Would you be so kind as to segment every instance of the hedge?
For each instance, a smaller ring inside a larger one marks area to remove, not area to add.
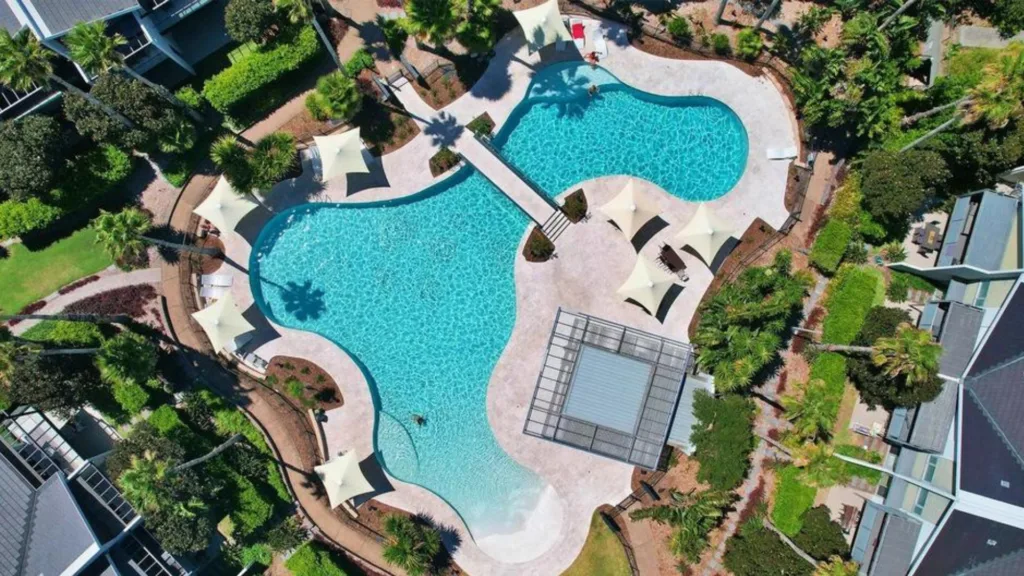
[[[66,212],[76,210],[92,204],[107,194],[130,175],[133,167],[133,157],[113,145],[104,144],[77,157],[63,178],[61,184],[51,192],[49,202]]]
[[[802,530],[793,538],[794,543],[812,557],[819,561],[827,561],[831,556],[849,557],[850,547],[846,541],[842,527],[836,522],[831,519],[831,513],[828,507],[824,505],[818,505],[804,514]]]
[[[809,257],[810,263],[824,273],[829,275],[834,274],[838,268],[852,236],[852,228],[846,223],[837,219],[830,219],[818,235],[813,246]]]
[[[317,542],[307,542],[297,549],[285,563],[285,567],[295,576],[346,576],[346,572],[340,567],[332,557],[330,552]]]
[[[234,503],[230,516],[238,532],[243,536],[250,535],[269,521],[273,513],[273,504],[262,496],[253,482],[242,476],[236,474],[234,478],[235,488],[233,495]]]
[[[825,304],[828,314],[824,320],[822,341],[832,344],[849,345],[860,331],[868,312],[875,302],[876,296],[879,290],[884,290],[883,281],[879,273],[862,267],[846,266],[831,280]]]
[[[813,505],[817,493],[816,489],[803,483],[800,478],[802,471],[794,466],[789,465],[784,467],[778,472],[774,504],[771,514],[772,521],[779,530],[790,537],[796,536],[802,528],[804,515]]]
[[[22,337],[28,340],[53,344],[59,346],[89,348],[99,347],[103,340],[103,335],[98,325],[86,322],[81,322],[57,320],[45,320],[31,327],[23,333]]]
[[[24,201],[9,200],[0,203],[0,240],[6,240],[49,225],[61,215],[61,209],[42,203],[38,198],[30,198]]]
[[[755,516],[743,523],[736,535],[727,541],[724,562],[725,568],[736,576],[810,576],[815,568],[803,559],[774,532],[764,527],[762,519]]]
[[[149,400],[149,395],[147,391],[138,384],[133,381],[116,382],[112,387],[114,397],[118,404],[127,412],[132,415],[140,413]]]
[[[212,77],[204,83],[202,94],[215,109],[225,114],[229,113],[233,107],[253,96],[283,76],[298,69],[316,57],[320,49],[320,44],[315,30],[307,25],[292,36],[285,36],[272,44],[237,60],[231,66]]]
[[[717,398],[704,391],[697,391],[694,396],[694,410],[695,421],[691,435],[691,441],[694,447],[693,457],[700,463],[697,479],[708,484],[715,490],[729,491],[734,489],[743,481],[749,467],[750,454],[755,445],[753,432],[754,406],[751,401],[738,395],[727,395]]]
[[[828,395],[835,398],[837,408],[845,390],[847,358],[836,352],[826,352],[818,355],[811,366],[810,380],[820,379],[824,381]]]

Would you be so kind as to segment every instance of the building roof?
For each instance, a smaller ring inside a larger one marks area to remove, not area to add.
[[[22,22],[17,17],[12,8],[7,4],[6,0],[0,0],[0,25],[13,35],[17,33],[23,26]]]
[[[920,522],[896,513],[887,513],[881,527],[881,533],[877,547],[871,560],[871,575],[876,576],[905,576],[910,568],[917,540],[922,526]]]
[[[26,543],[34,496],[34,489],[5,458],[0,458],[0,574],[19,574],[23,549]]]
[[[999,270],[1003,255],[1018,212],[1016,199],[989,191],[982,191],[960,197],[955,204],[947,226],[945,236],[937,264],[938,267],[962,264],[966,264],[985,270]]]
[[[653,364],[625,356],[621,356],[613,352],[585,345],[580,353],[576,370],[572,378],[563,414],[632,435],[637,424],[653,369]]]
[[[939,338],[943,351],[940,361],[939,373],[956,378],[963,374],[974,352],[984,316],[984,310],[958,302],[951,302],[944,318]]]
[[[1024,354],[1024,330],[1020,330],[1020,324],[1024,319],[1024,292],[1016,288],[1008,298],[1001,313],[1001,317],[1008,317],[1008,321],[998,321],[991,329],[989,334],[972,363],[966,378],[970,379],[977,378],[985,372],[997,365],[1020,359]]]
[[[696,422],[693,412],[695,391],[703,390],[714,394],[713,376],[702,373],[695,375],[691,374],[686,377],[679,403],[669,434],[668,444],[678,447],[687,454],[692,454],[694,449],[690,442],[690,438],[693,427]]]
[[[970,514],[960,510],[953,510],[932,543],[927,554],[918,567],[916,573],[932,576],[960,575],[969,573],[973,575],[1002,576],[1019,575],[1024,564],[1024,531],[997,521]]]
[[[46,37],[57,36],[67,31],[79,22],[90,22],[102,19],[134,9],[141,9],[137,0],[23,0],[26,8],[40,28]]]

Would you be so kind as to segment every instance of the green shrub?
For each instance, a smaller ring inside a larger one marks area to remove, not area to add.
[[[813,505],[817,490],[803,483],[801,479],[801,470],[793,466],[786,466],[778,471],[774,505],[771,514],[772,521],[779,530],[791,538],[799,533],[803,525],[804,515]]]
[[[362,102],[362,96],[353,79],[339,72],[334,72],[320,78],[317,82],[315,91],[307,96],[305,103],[308,111],[315,119],[323,121],[332,119],[346,122],[360,110]]]
[[[694,406],[693,411],[695,419],[691,435],[694,452],[693,457],[701,464],[697,477],[699,481],[707,483],[713,490],[730,491],[739,486],[748,471],[750,454],[755,446],[753,430],[754,406],[752,402],[738,395],[727,395],[717,398],[704,391],[697,391],[694,396]]]
[[[828,312],[823,325],[823,342],[844,345],[851,343],[861,328],[868,312],[875,302],[877,291],[882,288],[880,275],[876,270],[849,266],[842,268],[829,284],[825,305]]]
[[[668,21],[667,26],[667,30],[674,40],[682,44],[690,44],[693,38],[693,33],[689,22],[686,18],[675,16]]]
[[[178,90],[175,94],[178,99],[187,106],[195,110],[200,110],[204,107],[205,100],[202,94],[191,86],[185,86]]]
[[[112,388],[115,399],[122,408],[131,415],[135,415],[141,412],[149,400],[149,393],[133,380],[113,382]]]
[[[267,469],[266,478],[267,482],[271,487],[279,498],[284,502],[288,502],[292,501],[292,497],[286,485],[275,460],[271,459],[266,463]]]
[[[818,235],[813,245],[809,259],[811,264],[827,275],[831,275],[835,273],[843,257],[852,236],[852,230],[849,225],[839,219],[830,219]]]
[[[316,542],[308,542],[300,547],[285,563],[286,568],[295,576],[347,576],[345,572],[332,557],[331,552]]]
[[[432,175],[437,176],[446,172],[450,169],[457,165],[460,160],[460,155],[447,147],[443,147],[433,156],[429,159],[429,165]]]
[[[845,387],[847,358],[841,354],[833,352],[826,352],[818,355],[812,363],[810,379],[824,381],[829,395],[835,397],[837,404],[842,397]]]
[[[831,513],[828,507],[823,504],[812,508],[805,513],[801,530],[793,538],[794,543],[808,554],[817,560],[824,561],[833,556],[848,557],[849,553],[849,546],[846,541],[842,528],[839,524],[831,519]]]
[[[554,255],[555,247],[552,241],[541,231],[539,227],[535,227],[528,238],[524,249],[525,253],[530,261],[539,262],[546,261]]]
[[[244,536],[251,534],[263,526],[271,517],[273,513],[273,505],[261,495],[259,491],[251,481],[239,475],[234,476],[235,484],[235,489],[232,495],[234,502],[230,516],[238,533]]]
[[[248,419],[240,410],[232,408],[223,408],[214,412],[214,420],[217,431],[223,435],[242,434],[255,448],[264,453],[269,454],[270,450],[262,434]]]
[[[264,543],[257,543],[242,549],[240,555],[242,566],[256,565],[261,566],[270,566],[273,558],[273,553],[270,547]]]
[[[931,293],[937,288],[926,280],[913,274],[895,271],[891,271],[889,284],[886,290],[886,297],[891,301],[897,303],[907,302],[909,290],[913,289]]]
[[[363,48],[359,48],[349,59],[343,66],[345,77],[354,78],[364,69],[373,69],[375,65],[374,58]]]
[[[86,322],[81,322],[57,320],[45,320],[35,325],[21,335],[24,339],[67,347],[95,348],[103,342],[103,335],[98,325]]]
[[[492,133],[495,126],[493,121],[487,113],[484,113],[473,120],[465,127],[475,134],[483,136],[490,136]]]
[[[737,54],[742,58],[751,61],[758,57],[763,47],[763,43],[760,34],[752,29],[747,28],[740,31],[737,36]]]
[[[177,412],[171,405],[162,405],[150,414],[148,420],[157,432],[164,436],[170,436],[177,431],[181,430],[184,425]]]
[[[37,198],[30,198],[24,201],[9,200],[4,202],[0,202],[0,240],[4,240],[22,235],[31,231],[44,228],[56,220],[62,214],[60,209],[44,203]]]
[[[50,203],[67,212],[74,211],[98,202],[131,174],[133,167],[133,157],[116,147],[108,144],[103,144],[71,160],[71,165],[60,185],[50,193]]]
[[[731,52],[731,45],[729,37],[723,33],[716,33],[711,36],[711,45],[715,53],[719,55],[729,55]]]
[[[764,526],[761,518],[755,517],[742,524],[737,534],[727,542],[724,560],[725,567],[735,576],[810,576],[814,568],[780,539],[778,535]]]
[[[314,59],[320,50],[320,46],[315,29],[307,26],[292,34],[283,34],[278,40],[264,48],[241,57],[230,66],[205,82],[202,93],[215,109],[226,114],[245,100],[258,95],[283,76],[300,68]]]

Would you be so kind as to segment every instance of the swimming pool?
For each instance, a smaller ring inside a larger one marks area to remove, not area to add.
[[[719,101],[704,97],[663,97],[641,91],[622,83],[606,70],[579,63],[566,63],[545,68],[534,77],[526,97],[515,109],[493,141],[504,157],[532,179],[548,196],[554,196],[585,180],[612,174],[628,174],[649,180],[673,195],[689,201],[707,201],[720,197],[732,189],[743,173],[748,155],[748,138],[743,124],[733,111]],[[592,84],[600,88],[594,97],[587,91]]]
[[[393,477],[425,487],[447,501],[461,516],[475,539],[521,531],[548,484],[512,459],[498,445],[487,419],[486,396],[491,374],[508,341],[515,322],[514,262],[529,220],[517,207],[475,170],[468,166],[443,182],[410,197],[389,202],[303,205],[278,215],[263,229],[252,250],[250,269],[254,295],[264,314],[281,325],[311,331],[332,340],[360,364],[371,387],[376,409],[375,444],[381,462]],[[559,66],[541,71],[495,143],[551,196],[584,179],[607,174],[629,173],[655,182],[678,197],[704,201],[725,194],[741,176],[747,153],[745,130],[729,109],[708,99],[653,97],[620,84],[607,72],[587,66]],[[599,97],[591,99],[586,89],[592,82],[602,86]],[[426,426],[413,424],[414,414],[426,417]]]

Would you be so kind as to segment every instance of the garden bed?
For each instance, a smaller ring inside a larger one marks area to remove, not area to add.
[[[523,249],[523,256],[529,262],[539,263],[549,261],[554,255],[555,246],[541,230],[540,226],[534,226],[532,229]]]
[[[671,43],[646,35],[640,35],[631,40],[631,45],[635,48],[646,53],[665,58],[679,60],[714,61],[720,61],[734,66],[750,76],[756,78],[762,76],[764,72],[762,68],[746,62],[722,56],[705,55],[692,49],[685,49]]]
[[[587,199],[582,187],[566,196],[563,202],[562,209],[571,223],[577,223],[586,219],[589,207]]]
[[[456,166],[460,162],[461,158],[459,154],[446,147],[444,147],[429,159],[429,167],[432,176],[437,177],[447,172]]]
[[[290,399],[296,400],[300,405],[328,410],[341,407],[344,402],[336,383],[327,372],[314,363],[303,359],[285,356],[274,356],[269,362],[265,383],[283,394]],[[300,398],[296,388],[289,386],[289,382],[297,382],[301,385],[302,397]]]
[[[475,134],[488,137],[492,136],[495,126],[494,122],[487,112],[485,112],[467,124],[467,129],[468,129]]]

